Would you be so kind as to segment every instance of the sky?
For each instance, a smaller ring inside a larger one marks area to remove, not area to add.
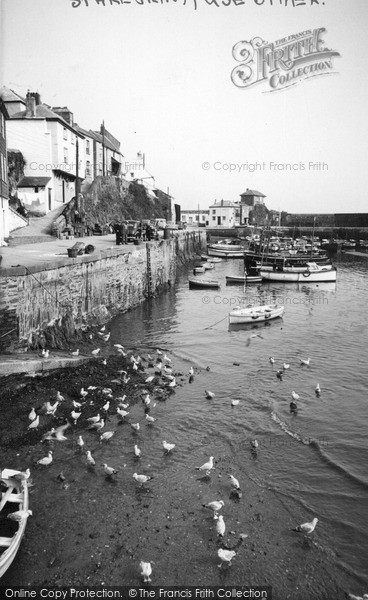
[[[205,209],[217,199],[236,201],[247,188],[263,192],[267,208],[297,213],[368,212],[367,192],[368,120],[368,71],[366,66],[368,18],[367,0],[238,0],[234,1],[206,0],[169,0],[163,4],[146,0],[103,0],[62,0],[0,0],[0,82],[24,96],[28,90],[40,92],[43,103],[53,106],[68,106],[81,128],[98,130],[103,119],[107,128],[121,143],[121,151],[129,163],[140,150],[145,153],[147,170],[155,177],[157,187],[169,192],[182,209]],[[249,87],[237,87],[231,79],[232,70],[239,65],[231,52],[235,44],[259,37],[268,44],[305,31],[324,28],[322,45],[340,54],[331,58],[333,68],[322,76],[303,77],[294,85],[272,89],[268,79]]]

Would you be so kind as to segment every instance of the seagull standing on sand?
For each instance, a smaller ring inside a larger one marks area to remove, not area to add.
[[[220,568],[224,562],[228,563],[228,566],[231,566],[231,563],[232,559],[237,555],[236,551],[232,550],[228,550],[220,548],[219,547],[218,554],[219,559],[220,557],[221,563],[217,566]]]
[[[284,371],[290,368],[290,364],[284,362],[283,365],[283,369]]]
[[[28,417],[30,421],[34,421],[35,420],[37,415],[34,408],[32,408],[28,416]]]
[[[101,419],[97,422],[95,422],[90,425],[89,426],[87,429],[92,430],[92,429],[97,431],[101,430],[104,426],[105,424],[104,419]]]
[[[294,391],[292,391],[291,394],[293,399],[296,401],[300,399],[300,396]]]
[[[39,424],[39,415],[37,415],[35,419],[29,424],[28,429],[37,429]]]
[[[138,432],[140,428],[140,426],[138,422],[136,423],[131,423],[131,426],[135,432]]]
[[[274,365],[275,361],[274,357],[270,356],[272,357],[269,357],[269,360],[272,365],[273,363]]]
[[[147,424],[151,424],[152,425],[156,420],[157,419],[153,417],[148,414],[146,414],[146,416]]]
[[[309,357],[306,359],[300,359],[300,364],[302,365],[309,366],[310,362],[310,358]]]
[[[100,444],[101,444],[108,441],[113,437],[114,433],[115,432],[109,431],[106,432],[100,435]]]
[[[313,518],[312,522],[307,522],[298,526],[294,529],[295,531],[302,532],[306,534],[309,534],[313,532],[315,528],[318,521],[318,519],[317,518]]]
[[[29,510],[22,510],[16,511],[7,515],[7,518],[17,522],[21,522],[25,520],[30,516],[32,516],[32,510],[28,509]]]
[[[105,475],[110,478],[114,476],[115,475],[117,475],[118,471],[112,467],[108,466],[105,462],[102,466],[103,466]]]
[[[238,405],[240,401],[238,400],[240,399],[232,399],[231,402],[231,406],[233,407]]]
[[[76,425],[77,421],[81,415],[81,412],[79,412],[79,413],[73,410],[71,413],[71,417],[72,417],[74,421],[74,425]]]
[[[87,418],[87,421],[92,424],[95,423],[99,422],[100,420],[100,415],[98,412],[98,415],[91,417]]]
[[[231,484],[235,489],[240,490],[240,485],[238,479],[237,479],[232,475],[230,473],[229,477],[231,482]]]
[[[84,390],[84,388],[82,387],[79,393],[79,394],[81,398],[85,398],[88,394],[88,391]]]
[[[215,396],[216,395],[212,392],[208,390],[205,390],[206,398],[211,399],[213,399]]]
[[[134,472],[133,477],[137,482],[141,484],[141,487],[151,479],[153,477],[135,473]]]
[[[316,396],[319,397],[321,393],[321,389],[319,383],[317,383],[317,385],[315,389]]]
[[[84,445],[84,441],[81,435],[80,435],[77,440],[77,445],[81,451],[82,450],[83,450]]]
[[[100,352],[100,348],[98,348],[94,350],[90,353],[94,356],[97,356],[99,353]]]
[[[214,457],[211,456],[208,462],[204,463],[201,467],[196,467],[195,466],[196,470],[205,471],[207,476],[214,467]]]
[[[143,577],[144,584],[145,583],[151,582],[150,575],[152,574],[152,570],[151,563],[142,561],[140,563],[141,572],[141,576]]]
[[[208,508],[214,512],[214,519],[218,518],[217,517],[217,513],[221,510],[224,505],[224,501],[220,500],[221,501],[214,501],[201,505],[205,508]]]
[[[141,451],[137,444],[135,444],[134,447],[134,451],[135,457],[140,458],[141,455]]]
[[[225,525],[224,519],[222,515],[218,515],[217,520],[216,527],[217,535],[223,537],[226,528]]]
[[[167,441],[163,441],[163,447],[166,453],[167,454],[172,451],[175,447],[175,444],[171,444],[166,442]]]
[[[259,449],[259,444],[257,440],[255,439],[250,442],[252,450],[253,451],[257,451],[258,447]]]
[[[51,450],[50,449],[47,456],[37,461],[37,464],[45,466],[47,466],[51,463],[53,459],[52,454],[53,454]]]
[[[95,460],[92,456],[91,451],[87,450],[86,452],[86,456],[87,464],[90,466],[95,466]]]
[[[60,392],[61,391],[57,391],[56,398],[59,402],[63,402],[64,400],[64,398]]]

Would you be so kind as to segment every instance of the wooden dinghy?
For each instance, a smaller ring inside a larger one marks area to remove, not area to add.
[[[197,278],[195,279],[189,279],[189,287],[190,289],[201,288],[211,288],[216,289],[220,287],[220,285],[218,281]]]

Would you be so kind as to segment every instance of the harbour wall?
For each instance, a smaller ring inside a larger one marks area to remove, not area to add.
[[[104,323],[120,312],[125,312],[174,283],[179,268],[183,267],[197,254],[206,249],[206,231],[186,232],[175,232],[171,238],[138,246],[128,253],[118,246],[88,255],[84,254],[75,258],[64,258],[56,264],[6,269],[0,278],[0,352],[13,351],[17,349],[51,347],[68,349],[72,341],[92,326]]]

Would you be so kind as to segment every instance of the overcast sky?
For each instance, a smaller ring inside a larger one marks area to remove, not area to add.
[[[216,199],[236,200],[246,188],[257,189],[266,195],[266,203],[269,208],[291,212],[367,212],[368,100],[367,49],[368,4],[366,0],[329,0],[311,5],[315,0],[293,0],[268,0],[243,0],[244,5],[216,6],[200,0],[196,11],[193,0],[180,0],[163,5],[142,0],[121,4],[105,0],[105,7],[94,0],[82,1],[78,8],[72,8],[72,0],[1,0],[1,82],[23,95],[29,90],[40,92],[42,101],[52,106],[69,106],[78,124],[87,129],[98,129],[103,119],[107,129],[120,140],[122,153],[130,161],[139,150],[145,153],[147,170],[155,176],[157,186],[171,193],[183,209],[206,208]],[[232,55],[232,48],[238,41],[249,41],[256,37],[272,42],[303,31],[322,27],[327,30],[322,37],[327,47],[342,55],[332,58],[334,74],[305,79],[285,90],[272,92],[268,81],[246,89],[237,88],[231,81],[230,73],[237,64]],[[230,166],[257,162],[263,167],[251,172],[245,169],[230,172]],[[292,171],[280,170],[283,164],[305,165]],[[324,169],[309,170],[309,163],[324,163]]]

